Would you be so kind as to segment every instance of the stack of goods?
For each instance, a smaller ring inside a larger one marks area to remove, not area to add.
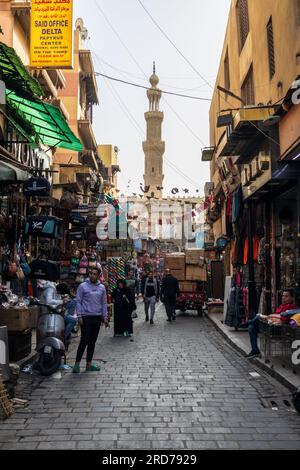
[[[187,249],[186,252],[186,281],[206,281],[207,279],[206,261],[205,257],[206,251],[199,249]]]
[[[72,210],[70,218],[70,222],[72,223],[72,227],[73,228],[69,229],[68,236],[69,240],[75,241],[86,240],[87,237],[86,228],[88,221],[88,206],[87,206],[83,208],[77,208],[76,210]]]
[[[110,258],[108,261],[108,275],[109,291],[112,292],[117,286],[117,280],[120,279],[125,279],[125,262],[123,258],[119,257],[113,257],[115,258]]]
[[[172,275],[178,279],[178,281],[185,281],[185,254],[183,253],[170,253],[166,255],[165,262],[165,269],[170,269]]]

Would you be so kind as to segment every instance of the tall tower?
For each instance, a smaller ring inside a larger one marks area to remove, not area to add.
[[[152,87],[147,90],[147,94],[149,101],[149,111],[145,113],[145,117],[147,125],[147,140],[143,142],[143,149],[145,156],[144,183],[145,187],[149,187],[149,191],[145,195],[162,199],[162,189],[164,176],[163,173],[163,156],[165,149],[165,143],[161,139],[161,133],[162,123],[164,116],[163,112],[159,111],[159,104],[161,96],[161,92],[157,87],[159,79],[155,73],[155,63],[153,63],[153,73],[149,80]]]

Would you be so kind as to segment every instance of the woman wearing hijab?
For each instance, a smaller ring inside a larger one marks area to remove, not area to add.
[[[114,336],[132,336],[133,334],[132,312],[136,309],[135,301],[131,292],[129,288],[127,288],[124,280],[118,280],[116,289],[112,292],[112,300],[114,304]]]

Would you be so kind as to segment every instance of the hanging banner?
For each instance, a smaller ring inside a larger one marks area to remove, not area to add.
[[[31,16],[30,39],[30,66],[34,68],[46,68],[65,69],[72,68],[73,50],[72,45],[73,33],[72,22],[73,0],[31,0]]]

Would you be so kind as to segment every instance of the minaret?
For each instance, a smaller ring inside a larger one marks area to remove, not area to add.
[[[149,191],[145,193],[145,196],[160,198],[162,198],[162,189],[164,176],[163,173],[163,156],[165,149],[165,144],[161,139],[161,133],[162,123],[164,116],[163,112],[159,111],[159,104],[161,96],[161,92],[157,87],[159,79],[155,73],[155,61],[153,64],[153,73],[149,80],[152,87],[147,90],[147,94],[149,101],[149,111],[145,113],[145,117],[147,125],[147,140],[143,142],[143,149],[145,156],[144,183],[145,187],[149,187]]]

